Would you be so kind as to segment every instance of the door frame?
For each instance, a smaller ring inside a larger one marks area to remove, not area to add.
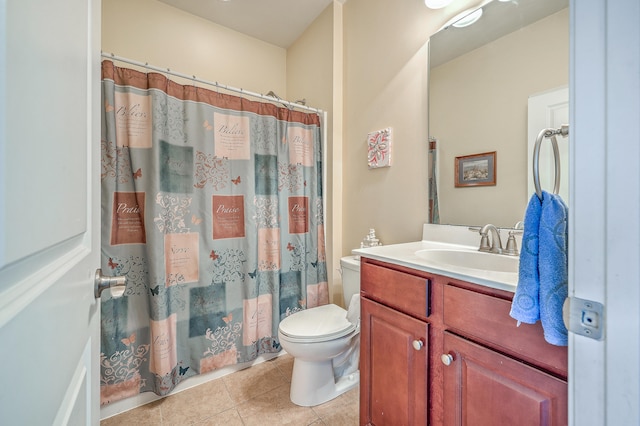
[[[569,424],[584,426],[635,424],[640,423],[640,414],[637,402],[640,398],[639,378],[640,374],[640,269],[637,264],[640,257],[640,182],[638,168],[640,156],[640,30],[637,25],[640,20],[640,4],[635,0],[570,0],[570,111],[571,119],[570,142],[569,267],[569,296],[596,301],[604,305],[603,325],[604,337],[599,341],[569,333]]]

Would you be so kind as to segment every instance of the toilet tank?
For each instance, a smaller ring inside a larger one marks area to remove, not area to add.
[[[342,279],[343,285],[343,300],[345,308],[349,306],[352,296],[360,292],[360,259],[356,256],[346,256],[341,258],[340,262],[341,264]]]

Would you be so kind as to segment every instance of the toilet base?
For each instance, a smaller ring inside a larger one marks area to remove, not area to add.
[[[353,388],[359,384],[359,370],[336,379],[335,377],[331,360],[310,362],[302,360],[298,358],[294,358],[294,362],[290,393],[290,398],[293,403],[300,406],[315,406],[323,403],[335,398]]]

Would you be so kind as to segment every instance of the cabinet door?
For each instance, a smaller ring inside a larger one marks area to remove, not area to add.
[[[537,425],[566,425],[568,421],[567,402],[567,386],[566,382],[504,355],[447,332],[444,333],[444,363],[448,354],[450,363],[444,367],[444,410],[445,426],[477,426],[516,425],[520,426]]]
[[[427,388],[428,384],[427,366],[428,358],[428,324],[365,298],[361,298],[361,352],[360,423],[366,425],[426,425],[428,412]]]

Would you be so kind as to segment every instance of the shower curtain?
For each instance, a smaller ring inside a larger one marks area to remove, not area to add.
[[[103,297],[101,325],[101,404],[105,404],[148,391],[164,396],[184,379],[229,365],[254,360],[258,355],[280,351],[277,333],[280,320],[299,310],[328,303],[328,293],[323,224],[321,123],[318,114],[297,111],[189,85],[181,85],[158,73],[145,73],[115,66],[110,60],[102,62],[102,269],[106,275],[127,275],[126,293],[121,298]]]
[[[434,138],[429,138],[429,160],[428,162],[430,171],[428,184],[429,190],[428,198],[429,204],[429,223],[436,224],[440,224],[439,213],[439,209],[437,187],[437,140]]]

